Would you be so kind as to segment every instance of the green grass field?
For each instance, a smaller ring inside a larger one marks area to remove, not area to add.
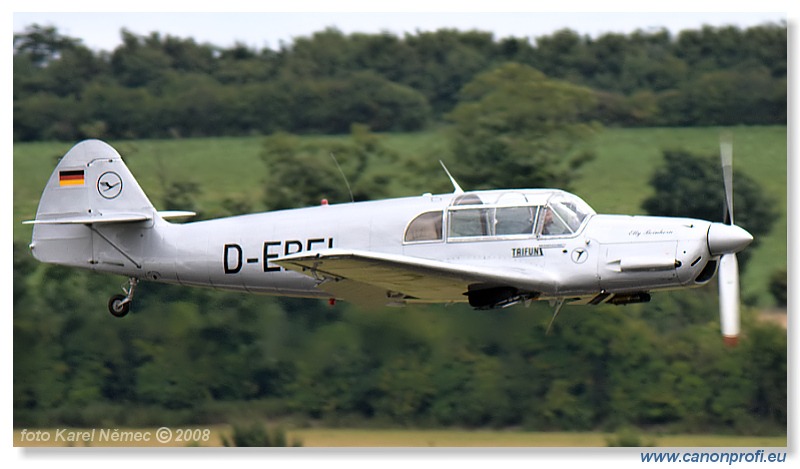
[[[442,430],[334,429],[297,429],[286,432],[289,442],[297,440],[305,447],[480,447],[488,448],[507,447],[565,448],[576,447],[607,447],[609,439],[614,439],[614,434],[598,432],[550,432]],[[101,441],[99,429],[94,433],[94,440],[88,443],[82,441],[70,444],[64,441],[55,442],[57,429],[39,429],[48,434],[50,442],[21,441],[21,429],[14,430],[14,446],[136,446],[143,447],[186,446],[222,447],[222,436],[231,436],[231,427],[226,425],[212,426],[195,426],[190,429],[210,429],[209,438],[194,442],[178,442],[173,440],[165,444],[155,441],[156,428],[134,429],[119,429],[126,432],[149,433],[151,441],[123,444]],[[680,448],[703,447],[747,447],[758,448],[787,447],[786,436],[768,437],[756,437],[713,435],[664,435],[646,434],[641,436],[642,445],[648,446]],[[67,429],[67,431],[86,431],[92,429]],[[37,429],[25,429],[28,434],[35,433]],[[173,429],[173,435],[177,435],[179,429]]]
[[[267,169],[259,157],[262,139],[258,137],[212,138],[173,140],[146,140],[111,142],[123,156],[142,187],[157,206],[167,184],[178,181],[197,183],[202,190],[198,202],[203,209],[216,212],[226,198],[251,201],[255,210],[262,208],[263,182]],[[661,162],[662,150],[672,148],[681,148],[694,152],[711,155],[717,154],[720,128],[647,128],[643,129],[606,129],[586,144],[598,157],[582,169],[572,190],[586,200],[598,213],[620,213],[641,214],[641,202],[652,193],[649,184],[650,176]],[[782,216],[770,233],[755,250],[748,268],[742,272],[742,295],[756,305],[769,306],[772,300],[766,289],[769,274],[787,262],[786,213],[787,175],[787,141],[786,126],[770,127],[741,127],[729,128],[734,138],[735,171],[745,171],[761,183],[767,193],[774,198]],[[15,240],[26,241],[30,239],[31,227],[20,222],[34,217],[41,190],[59,158],[71,147],[72,143],[18,143],[14,145],[13,204],[13,235]],[[384,143],[406,159],[445,159],[453,175],[458,178],[457,157],[450,154],[444,129],[420,133],[384,135]],[[321,140],[348,138],[314,136],[309,138]],[[418,195],[412,189],[395,195]]]

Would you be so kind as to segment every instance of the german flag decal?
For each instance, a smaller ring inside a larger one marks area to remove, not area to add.
[[[72,170],[68,171],[59,171],[59,182],[60,186],[69,186],[84,185],[84,170]]]

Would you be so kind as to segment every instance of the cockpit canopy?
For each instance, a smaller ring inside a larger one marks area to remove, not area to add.
[[[444,211],[431,211],[420,214],[410,222],[406,230],[404,241],[408,243],[438,241],[442,240],[445,234],[448,241],[505,238],[526,238],[536,236],[569,236],[578,232],[589,216],[596,213],[583,200],[572,194],[558,190],[509,190],[464,193],[454,198],[450,206]]]

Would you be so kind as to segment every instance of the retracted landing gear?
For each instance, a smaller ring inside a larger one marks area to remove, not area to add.
[[[120,318],[126,316],[129,312],[134,294],[135,288],[138,283],[138,279],[134,277],[128,278],[129,288],[122,287],[122,288],[126,295],[118,294],[114,295],[109,299],[108,306],[109,312],[114,316]]]

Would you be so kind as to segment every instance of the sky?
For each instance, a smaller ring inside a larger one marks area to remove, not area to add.
[[[326,12],[330,4],[307,1],[291,3],[297,11],[297,5],[308,5],[306,11],[222,12],[173,12],[156,10],[136,12],[24,12],[25,7],[13,13],[13,31],[17,34],[33,23],[45,26],[55,26],[61,34],[82,40],[83,44],[94,50],[111,51],[121,43],[120,33],[123,28],[137,35],[148,35],[153,32],[185,38],[225,48],[240,43],[255,49],[267,48],[278,49],[282,43],[290,44],[294,38],[308,36],[327,27],[334,27],[347,34],[356,32],[369,33],[389,32],[396,35],[448,28],[463,30],[477,29],[494,33],[496,40],[507,36],[533,38],[566,28],[594,37],[610,32],[627,34],[637,30],[647,31],[664,28],[675,34],[683,29],[697,29],[705,25],[719,26],[734,25],[744,28],[770,22],[776,23],[787,19],[787,10],[777,7],[782,3],[769,0],[757,3],[761,11],[748,11],[731,12],[709,11],[713,8],[698,8],[708,3],[703,0],[683,3],[685,9],[678,11],[635,11],[634,3],[614,0],[602,3],[609,10],[592,12],[592,3],[570,1],[558,2],[559,9],[535,11],[528,6],[531,2],[498,1],[494,2],[480,2],[484,9],[496,11],[471,11],[461,3],[435,1],[422,3],[408,2],[390,2],[380,11],[367,11],[375,6],[360,2],[342,2],[352,8]],[[679,2],[669,4],[673,8],[682,6]],[[735,7],[735,1],[725,6]]]

